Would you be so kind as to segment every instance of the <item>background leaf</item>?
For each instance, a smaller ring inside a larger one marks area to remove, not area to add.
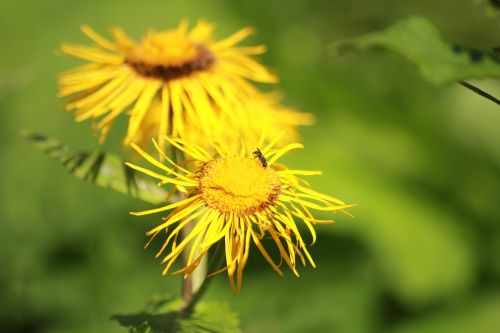
[[[383,48],[401,55],[416,64],[423,76],[432,83],[439,84],[449,83],[455,81],[473,78],[500,77],[500,54],[493,51],[487,52],[466,48],[452,43],[445,40],[433,23],[424,18],[415,16],[396,23],[382,31],[370,33],[355,38],[342,40],[333,44],[333,48],[337,51],[352,49],[364,51],[374,48]]]
[[[315,162],[324,170],[331,164],[335,163],[337,171],[345,176],[339,177],[335,174],[322,174],[322,182],[316,186],[326,193],[333,182],[336,189],[355,199],[358,205],[353,211],[356,217],[348,224],[337,225],[333,228],[323,228],[324,232],[337,233],[339,227],[362,238],[363,242],[372,253],[377,262],[384,286],[398,301],[416,309],[424,307],[461,293],[473,284],[477,267],[477,255],[470,237],[470,231],[466,226],[466,219],[445,209],[442,203],[421,193],[413,193],[409,184],[400,184],[390,179],[400,173],[417,175],[426,173],[425,162],[433,160],[429,152],[424,150],[414,138],[398,129],[389,135],[389,130],[370,129],[371,124],[362,125],[348,118],[337,117],[336,122],[330,129],[338,135],[348,137],[352,143],[346,148],[332,142],[329,148],[340,154],[349,156],[345,150],[354,150],[358,152],[356,158],[345,157],[341,162],[332,157],[316,158]],[[316,141],[326,141],[331,134],[325,128],[316,134]],[[322,156],[322,147],[317,146],[308,148],[310,156]],[[375,158],[385,166],[379,169],[373,161]],[[380,170],[391,170],[385,176]],[[356,175],[356,179],[350,179],[350,172]],[[355,182],[357,186],[349,186]],[[370,168],[365,167],[370,162]]]
[[[22,137],[50,156],[57,159],[71,174],[78,178],[104,188],[109,188],[135,198],[155,204],[164,201],[167,195],[166,191],[158,186],[149,179],[143,178],[138,172],[127,166],[119,156],[98,151],[89,152],[77,150],[55,139],[38,134],[23,133]]]
[[[214,302],[202,302],[197,305],[192,313],[187,314],[181,310],[183,302],[179,299],[173,299],[169,297],[158,301],[156,306],[149,305],[146,310],[138,313],[127,315],[115,315],[111,317],[121,325],[128,328],[130,333],[172,333],[177,332],[181,333],[202,332],[237,333],[241,331],[239,327],[239,320],[237,314],[230,310],[228,306],[224,303]]]

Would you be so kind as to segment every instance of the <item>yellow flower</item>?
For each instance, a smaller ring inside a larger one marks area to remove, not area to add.
[[[161,171],[160,173],[132,164],[126,163],[131,167],[159,180],[159,185],[170,185],[174,187],[173,191],[179,191],[185,195],[180,201],[152,210],[130,213],[134,215],[143,215],[170,211],[162,223],[146,233],[152,239],[162,232],[166,232],[166,239],[156,257],[162,255],[168,247],[162,263],[167,265],[162,273],[167,274],[171,266],[183,251],[187,259],[186,266],[173,274],[184,274],[185,278],[191,274],[212,246],[220,241],[225,244],[225,268],[228,272],[231,288],[237,292],[241,287],[243,270],[248,259],[251,243],[253,243],[273,268],[281,275],[280,263],[283,259],[297,277],[296,263],[299,259],[304,266],[307,262],[316,267],[299,232],[295,219],[302,221],[312,234],[312,244],[316,239],[314,225],[318,223],[330,223],[334,221],[315,219],[309,210],[330,211],[343,210],[351,206],[337,199],[313,190],[300,176],[317,175],[321,172],[289,169],[277,162],[280,157],[293,149],[302,148],[301,144],[293,143],[279,149],[273,148],[279,137],[264,147],[262,138],[257,145],[262,150],[241,148],[237,153],[215,144],[216,154],[211,156],[203,147],[178,139],[165,138],[171,145],[184,152],[191,164],[189,171],[186,165],[181,166],[162,153],[157,143],[153,142],[167,164],[163,164],[136,145],[131,146],[150,163]],[[266,236],[273,240],[280,254],[280,261],[273,260],[263,245],[262,240]],[[183,238],[178,236],[183,230],[188,232]]]
[[[298,131],[298,127],[312,125],[314,122],[314,116],[310,113],[300,112],[292,108],[283,106],[279,103],[281,98],[278,93],[269,93],[271,94],[261,95],[255,99],[253,104],[248,107],[253,109],[246,112],[251,115],[252,120],[240,125],[250,127],[243,133],[247,133],[244,142],[257,142],[264,131],[267,137],[276,137],[285,132],[284,138],[278,141],[277,145],[281,147],[284,144],[294,142],[299,139]]]
[[[242,106],[240,109],[234,108],[231,113],[233,119],[228,119],[228,115],[224,113],[220,114],[219,119],[222,124],[231,124],[231,126],[220,126],[213,128],[211,134],[205,134],[199,123],[186,123],[185,133],[182,139],[191,143],[197,144],[210,151],[212,141],[221,141],[235,149],[240,148],[240,142],[256,142],[264,131],[268,137],[275,137],[283,133],[287,135],[276,144],[280,146],[295,141],[299,138],[298,126],[312,125],[315,117],[309,113],[300,112],[294,109],[279,105],[280,97],[277,93],[257,94],[252,102]],[[146,150],[152,139],[157,137],[160,125],[161,105],[160,101],[154,101],[141,126],[137,131],[131,141]]]
[[[59,75],[59,97],[72,96],[65,109],[74,110],[77,122],[92,118],[95,122],[95,127],[100,133],[101,142],[105,139],[115,119],[129,109],[129,121],[125,144],[132,142],[146,119],[156,119],[159,123],[155,135],[158,139],[160,147],[164,146],[164,135],[183,138],[188,124],[196,124],[201,130],[200,136],[212,136],[213,131],[232,125],[220,122],[222,113],[224,119],[233,120],[242,115],[232,109],[240,109],[258,93],[249,80],[264,83],[274,83],[278,79],[264,67],[254,60],[252,56],[264,53],[266,48],[262,45],[249,47],[235,45],[253,33],[253,29],[245,28],[220,41],[212,41],[213,25],[201,20],[189,31],[187,22],[182,21],[176,29],[164,31],[150,31],[139,43],[130,38],[119,28],[112,29],[113,41],[106,39],[87,26],[82,26],[82,31],[95,42],[94,46],[63,44],[60,52],[91,62]],[[151,108],[153,101],[159,101],[160,108]],[[158,112],[154,116],[149,112]]]

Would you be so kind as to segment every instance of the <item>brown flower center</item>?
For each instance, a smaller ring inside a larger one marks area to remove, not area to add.
[[[190,75],[195,72],[209,69],[215,62],[215,58],[212,52],[205,46],[191,41],[187,36],[176,31],[167,31],[158,33],[151,33],[144,38],[141,44],[138,45],[126,55],[125,63],[134,69],[135,72],[142,76],[167,81]]]

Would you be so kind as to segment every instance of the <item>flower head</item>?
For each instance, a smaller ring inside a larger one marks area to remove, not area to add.
[[[201,20],[190,31],[185,20],[175,29],[164,31],[149,31],[139,43],[135,41],[119,28],[112,29],[113,40],[106,39],[87,26],[82,26],[82,30],[96,45],[90,46],[63,44],[61,48],[62,53],[85,60],[90,63],[61,74],[59,78],[59,97],[71,97],[65,108],[74,111],[77,121],[93,119],[101,141],[105,139],[114,121],[119,115],[128,111],[129,121],[125,143],[133,142],[144,123],[153,118],[158,125],[154,134],[158,139],[160,147],[165,146],[164,135],[184,138],[187,128],[193,124],[199,128],[202,136],[210,136],[218,129],[232,126],[231,120],[241,121],[242,114],[233,110],[240,110],[259,93],[250,82],[273,83],[277,81],[276,77],[252,58],[266,51],[264,45],[245,47],[236,45],[252,33],[253,29],[245,28],[222,40],[216,41],[212,40],[213,25]],[[151,107],[155,101],[159,101],[158,108]]]
[[[183,140],[203,147],[209,151],[214,150],[210,143],[214,141],[224,142],[228,149],[238,150],[242,142],[257,142],[263,132],[270,137],[275,137],[283,133],[287,133],[277,143],[277,147],[293,142],[299,138],[298,127],[313,124],[315,118],[312,114],[298,111],[280,104],[280,97],[277,93],[257,94],[252,102],[237,108],[233,108],[231,114],[222,112],[219,116],[220,123],[227,126],[220,126],[211,129],[211,134],[206,134],[201,123],[186,123]],[[159,134],[161,119],[161,102],[155,100],[151,106],[151,111],[147,113],[140,128],[136,132],[131,141],[147,151],[152,141]]]
[[[273,268],[281,275],[280,263],[283,259],[297,277],[296,263],[299,259],[304,266],[308,262],[315,267],[314,261],[310,255],[295,220],[301,220],[311,232],[313,244],[316,238],[314,225],[320,223],[331,223],[333,220],[320,220],[313,217],[310,210],[329,211],[342,211],[350,206],[337,199],[313,190],[298,176],[317,175],[321,172],[289,169],[277,162],[280,157],[292,149],[302,148],[301,144],[293,143],[279,149],[273,148],[279,137],[262,148],[262,140],[256,145],[263,149],[248,150],[243,146],[238,152],[216,144],[217,155],[213,156],[200,146],[177,139],[165,138],[174,146],[185,153],[192,162],[191,170],[174,162],[167,156],[163,156],[168,165],[163,164],[137,146],[133,145],[139,154],[163,173],[158,173],[136,165],[128,163],[129,166],[159,180],[161,185],[170,184],[174,186],[174,190],[185,194],[181,200],[163,207],[131,214],[142,215],[170,211],[161,224],[146,233],[153,238],[163,231],[167,231],[167,236],[157,256],[164,255],[162,263],[166,264],[165,275],[181,253],[186,252],[187,262],[185,267],[173,273],[189,276],[214,244],[224,242],[226,265],[232,290],[238,291],[241,287],[243,270],[248,259],[252,242]],[[280,254],[280,261],[273,260],[261,241],[265,237],[269,237],[275,244]],[[190,230],[182,239],[179,235],[184,230]]]

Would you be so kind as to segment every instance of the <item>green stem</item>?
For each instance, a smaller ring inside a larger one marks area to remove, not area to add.
[[[196,292],[192,294],[188,302],[186,302],[184,308],[183,306],[182,312],[187,315],[191,314],[199,300],[200,300],[208,288],[209,284],[212,279],[212,276],[207,276],[206,273],[204,279],[199,287]],[[220,242],[216,245],[216,249],[213,251],[213,255],[209,267],[210,272],[216,271],[220,268],[223,263],[224,259],[223,251],[224,249]],[[205,262],[205,271],[206,269],[206,261]]]
[[[204,256],[194,271],[187,278],[183,278],[182,283],[182,297],[185,303],[185,304],[189,304],[192,298],[198,291],[203,284],[206,279],[207,271],[207,260]],[[183,228],[182,233],[182,237],[184,238],[188,236],[196,225],[197,221],[193,221]],[[190,251],[191,251],[191,246],[188,246],[184,252],[184,263],[187,264]]]
[[[184,313],[190,313],[194,308],[194,307],[206,290],[210,279],[207,277],[208,263],[207,256],[204,255],[195,270],[191,273],[189,277],[182,279],[181,294],[185,304],[183,310]],[[186,225],[181,232],[181,237],[185,239],[192,231],[198,222],[199,221],[195,220]],[[183,253],[184,264],[187,265],[192,247],[192,245],[188,245]],[[173,152],[173,160],[177,162],[179,159],[178,154],[182,155],[182,153],[176,149]],[[182,193],[178,193],[174,196],[174,200],[178,201],[182,199]],[[210,269],[213,269],[212,264]]]
[[[204,257],[200,262],[198,266],[192,273],[189,277],[182,279],[181,292],[181,296],[186,304],[189,304],[193,296],[198,290],[202,284],[205,279],[207,270],[207,263]],[[181,231],[181,235],[182,239],[187,238],[196,225],[197,221],[195,220],[186,225]],[[186,159],[182,152],[177,149],[172,149],[172,158],[177,164],[180,161]],[[188,245],[185,250],[183,256],[184,264],[187,265],[189,258],[189,254],[192,248],[192,245]],[[178,201],[182,200],[182,193],[178,192],[174,194],[173,199],[174,201]]]
[[[458,81],[458,83],[476,93],[483,97],[484,97],[500,106],[500,100],[492,95],[471,84],[467,82],[463,81]]]

